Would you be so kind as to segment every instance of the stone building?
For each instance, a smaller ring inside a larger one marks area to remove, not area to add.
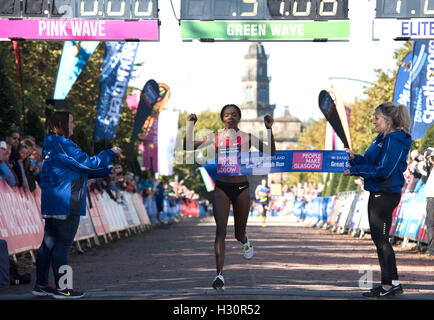
[[[245,56],[245,72],[242,78],[243,98],[240,106],[242,113],[242,118],[239,127],[242,131],[250,132],[261,138],[266,139],[266,133],[263,118],[266,114],[270,114],[275,120],[273,127],[273,134],[275,138],[277,150],[287,150],[296,149],[297,145],[297,136],[302,130],[302,124],[300,120],[290,114],[289,107],[286,106],[283,116],[278,117],[274,117],[274,112],[276,105],[270,104],[269,99],[270,85],[271,77],[268,76],[267,62],[269,57],[265,52],[263,45],[259,42],[254,42],[248,47],[248,52]],[[268,177],[268,183],[280,183],[286,174],[270,174]],[[254,192],[255,188],[260,182],[263,176],[249,176],[251,192]]]

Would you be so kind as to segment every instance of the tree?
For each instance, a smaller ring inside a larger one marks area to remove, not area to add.
[[[427,150],[428,147],[434,147],[434,124],[431,125],[431,126],[427,128],[423,139],[422,139],[420,148],[420,152],[423,153]]]
[[[179,132],[177,145],[175,153],[175,157],[180,163],[175,164],[173,169],[174,175],[178,176],[180,180],[185,179],[184,183],[189,189],[194,190],[200,195],[208,200],[212,200],[211,195],[207,192],[198,169],[203,165],[197,162],[198,156],[204,151],[196,150],[193,155],[187,155],[187,152],[183,150],[182,143],[185,132],[188,113],[185,111],[180,113],[178,123]],[[207,110],[197,114],[198,120],[194,127],[195,137],[203,137],[206,133],[218,131],[224,128],[223,124],[220,119],[220,112],[214,112]],[[191,156],[195,157],[188,160],[194,160],[194,164],[187,164],[186,158]],[[205,152],[204,157],[206,158],[207,154]]]
[[[20,130],[20,106],[16,97],[18,93],[17,86],[17,80],[12,77],[13,73],[16,79],[16,71],[14,74],[15,63],[12,44],[9,42],[0,41],[0,115],[1,113],[0,122],[0,139],[7,131],[12,129],[16,130]]]

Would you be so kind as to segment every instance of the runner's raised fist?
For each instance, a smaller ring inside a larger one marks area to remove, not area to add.
[[[194,125],[197,121],[197,117],[196,114],[192,113],[194,114],[189,114],[187,118],[187,121],[193,121]]]
[[[271,116],[267,114],[267,115],[264,116],[264,122],[265,126],[267,129],[271,129],[272,126],[274,122],[274,120]]]

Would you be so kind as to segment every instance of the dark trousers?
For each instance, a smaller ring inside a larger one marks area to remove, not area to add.
[[[46,218],[45,221],[44,237],[41,245],[37,253],[36,260],[36,284],[43,286],[48,284],[49,271],[51,266],[53,271],[55,282],[55,287],[59,289],[59,278],[63,275],[58,272],[60,267],[64,265],[68,265],[68,251],[72,244],[79,226],[80,216],[70,215],[66,220],[62,220],[53,218]]]
[[[427,198],[426,215],[425,223],[426,225],[427,236],[428,240],[428,244],[427,248],[430,255],[434,256],[434,198],[430,197],[432,198]]]
[[[398,276],[394,251],[389,241],[389,233],[392,221],[393,211],[399,203],[402,194],[394,193],[371,192],[368,203],[368,214],[371,236],[374,243],[377,249],[378,258],[381,270],[381,281],[383,285],[391,285],[393,280],[398,280]]]

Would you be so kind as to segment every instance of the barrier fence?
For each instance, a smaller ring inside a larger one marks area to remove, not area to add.
[[[335,196],[314,198],[310,203],[299,199],[289,200],[283,200],[283,204],[280,210],[273,211],[273,215],[291,215],[311,226],[318,227],[330,228],[334,231],[345,233],[350,233],[354,236],[362,236],[369,231],[369,225],[367,208],[369,192],[366,191],[362,192],[349,192],[341,193]],[[403,193],[401,200],[394,212],[389,235],[393,237],[404,239],[404,245],[409,239],[421,243],[427,243],[427,236],[425,223],[426,209],[426,199],[424,195],[425,185],[421,185],[417,192],[411,192]],[[250,215],[257,215],[253,210]]]
[[[124,231],[128,233],[147,230],[157,223],[157,208],[155,198],[144,198],[139,194],[135,193],[121,192],[123,201],[119,203],[111,199],[106,192],[100,193],[91,191],[87,203],[88,208],[87,215],[81,217],[75,240],[80,250],[80,241],[94,239],[99,245],[99,237],[103,237],[106,243],[113,238],[113,233],[120,237],[119,231]],[[309,202],[296,199],[283,201],[283,206],[278,210],[273,211],[273,215],[291,215],[311,226],[329,228],[335,231],[362,237],[369,229],[367,206],[369,192],[348,192],[329,197],[318,197]],[[44,230],[44,221],[41,217],[40,208],[41,191],[38,185],[33,193],[21,188],[11,188],[4,180],[0,179],[0,238],[7,241],[9,255],[30,251],[34,260],[33,251],[38,249],[42,241]],[[426,199],[424,195],[424,184],[417,191],[404,193],[399,204],[395,210],[389,234],[394,237],[404,239],[404,244],[409,240],[427,244],[427,236],[425,224],[426,206]],[[185,216],[202,217],[208,214],[203,206],[194,201],[189,200],[178,202],[165,199],[160,219],[169,221],[180,214]],[[258,214],[253,210],[250,215]]]
[[[148,230],[155,224],[159,223],[157,219],[157,210],[155,198],[144,198],[138,193],[121,192],[122,203],[118,203],[110,198],[106,192],[101,193],[92,191],[88,193],[87,210],[86,216],[82,216],[75,239],[77,246],[81,251],[80,240],[87,240],[90,245],[90,239],[94,239],[96,244],[100,244],[99,237],[103,238],[106,243],[113,238],[114,233],[120,238],[119,232],[124,231],[128,233]],[[27,190],[17,187],[11,188],[4,180],[0,178],[0,239],[6,240],[9,254],[16,258],[16,254],[29,251],[35,260],[33,250],[37,250],[42,242],[44,231],[44,220],[41,216],[41,191],[38,185],[33,193]],[[163,221],[170,222],[179,214],[198,217],[204,215],[204,208],[193,201],[179,203],[165,199],[163,209],[160,217]]]

